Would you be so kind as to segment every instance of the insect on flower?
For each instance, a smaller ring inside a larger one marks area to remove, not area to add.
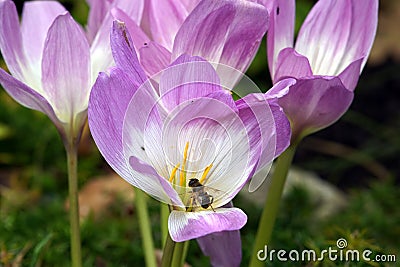
[[[199,180],[196,178],[191,178],[189,181],[188,186],[193,188],[192,191],[191,204],[190,202],[191,206],[186,208],[187,211],[198,203],[202,208],[206,209],[210,206],[214,212],[216,212],[215,211],[212,206],[213,201],[214,197],[207,192],[209,189],[206,190],[205,186],[201,184]]]
[[[219,199],[226,193],[220,190],[210,187],[204,185],[207,179],[207,175],[212,167],[212,164],[208,165],[204,170],[200,179],[196,178],[197,175],[195,175],[186,182],[187,171],[186,168],[188,156],[189,142],[186,142],[184,153],[182,165],[180,171],[177,175],[177,171],[181,164],[177,164],[173,170],[172,170],[169,182],[175,185],[175,188],[179,191],[185,191],[179,195],[186,207],[186,211],[191,212],[197,211],[201,208],[206,209],[211,208],[215,212],[214,208],[212,206],[214,198]],[[178,175],[180,176],[179,181],[180,186],[179,184],[174,182],[179,180],[175,177]],[[186,184],[186,188],[182,186]]]

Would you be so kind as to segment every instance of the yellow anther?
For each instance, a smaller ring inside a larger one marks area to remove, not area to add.
[[[184,186],[185,185],[186,177],[185,166],[186,166],[188,150],[189,146],[189,142],[186,142],[185,148],[184,151],[184,156],[182,166],[180,172],[180,186]]]
[[[177,169],[178,169],[180,164],[178,163],[173,169],[170,176],[169,181],[171,183],[173,183],[174,180],[176,175]]]
[[[203,184],[207,176],[207,175],[212,167],[213,165],[214,164],[210,164],[210,165],[206,167],[201,178],[199,182],[202,184]]]

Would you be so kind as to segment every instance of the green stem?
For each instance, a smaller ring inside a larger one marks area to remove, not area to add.
[[[187,254],[189,248],[190,240],[189,240],[187,241],[186,241],[184,245],[182,257],[181,262],[181,266],[184,266],[186,260]]]
[[[161,267],[169,267],[174,266],[170,264],[172,264],[172,260],[175,248],[176,242],[174,242],[171,238],[169,234],[168,234],[166,238],[166,244],[165,242],[162,258]]]
[[[186,245],[187,241],[185,242],[176,242],[174,251],[171,263],[171,267],[181,267],[183,262],[182,258],[184,251],[185,243]]]
[[[168,234],[168,219],[170,212],[169,207],[167,204],[160,202],[160,211],[161,223],[161,236],[162,234],[161,243],[162,241],[161,247],[163,247],[166,242],[166,241]]]
[[[249,266],[251,267],[262,266],[266,264],[258,259],[258,252],[264,249],[264,246],[269,244],[271,236],[275,221],[278,211],[283,189],[289,169],[291,165],[294,154],[296,149],[296,145],[291,145],[285,152],[281,154],[277,160],[275,167],[274,172],[271,178],[271,183],[269,186],[264,207],[259,223],[255,241],[251,258]]]
[[[138,216],[139,225],[141,233],[143,249],[144,251],[146,266],[149,267],[157,267],[154,247],[152,235],[151,225],[148,212],[146,200],[146,194],[138,188],[134,187],[135,191],[135,196],[136,208]]]
[[[69,195],[69,204],[70,226],[70,231],[71,253],[71,266],[76,267],[82,267],[81,248],[80,233],[79,214],[78,191],[77,163],[77,147],[74,142],[70,142],[66,147],[67,158],[68,166],[68,173]]]

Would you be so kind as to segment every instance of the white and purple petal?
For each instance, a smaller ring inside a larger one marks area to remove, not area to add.
[[[0,69],[0,83],[11,97],[13,97],[17,102],[26,107],[43,112],[49,117],[56,126],[59,131],[62,131],[62,124],[58,119],[51,105],[43,96],[36,91],[31,88],[9,74],[2,69]]]
[[[351,0],[336,1],[330,0],[323,0],[316,3],[308,15],[301,28],[298,35],[295,47],[296,51],[308,58],[314,74],[317,75],[335,75],[339,72],[337,69],[340,63],[343,54],[347,52],[346,49],[347,42],[350,35],[350,30],[352,17]]]
[[[279,95],[278,103],[283,109],[291,122],[292,132],[292,140],[296,141],[304,136],[326,127],[330,125],[340,118],[348,109],[353,99],[354,93],[346,88],[338,77],[317,77],[301,78],[293,85],[280,91],[278,90],[272,90],[266,93],[270,96],[275,96]]]
[[[128,74],[132,76],[132,80],[136,83],[137,87],[146,82],[147,78],[145,73],[139,63],[137,55],[129,32],[128,32],[124,23],[119,21],[114,21],[111,33],[111,47],[114,59],[117,66],[123,70]]]
[[[100,73],[91,91],[88,110],[88,121],[92,136],[99,150],[108,163],[119,175],[135,185],[135,181],[129,181],[130,173],[130,168],[127,163],[123,150],[123,143],[122,133],[124,116],[130,100],[136,90],[129,78],[124,72],[118,69],[112,69],[109,76],[104,73]]]
[[[206,167],[212,165],[205,180],[204,184],[223,193],[214,198],[214,203],[217,207],[225,204],[231,200],[242,187],[251,174],[256,162],[251,160],[251,154],[248,134],[244,125],[237,113],[236,107],[232,108],[233,102],[230,93],[226,91],[187,101],[183,103],[171,112],[163,123],[163,131],[161,135],[151,139],[152,134],[145,136],[145,144],[147,138],[148,148],[153,143],[152,154],[152,161],[162,168],[167,165],[170,170],[159,170],[163,173],[170,171],[173,167],[182,162],[184,148],[188,143],[187,165],[185,169],[191,177],[201,177]],[[231,102],[224,102],[228,100],[226,95],[230,97]]]
[[[263,153],[259,160],[257,169],[261,168],[265,165],[269,163],[278,156],[289,146],[291,133],[289,122],[281,107],[278,104],[277,98],[278,96],[270,94],[265,95],[260,93],[261,94],[250,94],[239,100],[237,102],[239,113],[249,132],[252,131],[259,131],[259,133],[253,135],[253,140],[250,141],[253,146],[260,146]],[[294,85],[296,81],[295,79],[286,79],[277,83],[271,90],[282,92],[289,90],[290,86]]]
[[[219,208],[214,211],[189,212],[172,210],[168,220],[168,227],[171,238],[176,242],[180,242],[204,236],[213,233],[224,231],[240,230],[247,222],[247,216],[243,211],[237,208]]]
[[[145,70],[148,76],[151,77],[158,73],[164,69],[170,64],[171,58],[171,53],[167,49],[155,42],[151,41],[149,43],[145,43],[143,47],[139,49],[140,61],[141,64]]]
[[[172,52],[172,59],[174,60],[184,53],[195,56],[200,56],[211,62],[218,62],[221,56],[223,49],[223,45],[225,41],[236,12],[235,6],[234,6],[231,1],[224,0],[220,1],[202,0],[186,19],[177,33],[175,39],[174,46]]]
[[[219,78],[212,65],[200,57],[191,57],[187,55],[182,55],[161,73],[159,89],[162,102],[169,112],[184,102],[193,99],[217,92],[222,90]]]
[[[256,4],[250,1],[238,1],[234,2],[236,10],[235,15],[226,38],[220,59],[218,61],[214,61],[214,59],[210,59],[211,62],[218,62],[229,66],[244,73],[247,69],[252,61],[258,49],[262,39],[268,28],[269,24],[269,15],[267,10],[264,6]],[[242,76],[235,77],[232,77],[232,82],[230,87],[233,87]]]
[[[111,12],[114,18],[122,22],[126,25],[127,30],[130,34],[131,39],[137,53],[139,52],[140,48],[145,46],[150,43],[151,39],[136,22],[131,19],[126,13],[118,8],[113,8]]]
[[[175,36],[188,14],[188,12],[185,7],[181,1],[167,0],[148,0],[146,2],[144,14],[145,17],[143,19],[147,22],[149,29],[151,33],[152,40],[158,43],[170,51],[172,50],[173,45]]]
[[[263,168],[269,168],[273,160],[283,152],[290,145],[291,131],[290,124],[284,112],[277,102],[276,96],[268,96],[260,93],[250,94],[241,99],[236,102],[238,106],[240,116],[244,123],[249,134],[252,154],[252,161],[258,163],[252,173],[256,173]],[[287,89],[296,82],[293,78],[280,81],[274,86],[275,90],[283,91]],[[256,180],[253,175],[249,190],[254,191],[263,181],[265,177],[258,177]]]
[[[85,35],[81,28],[67,12],[65,15],[58,16],[50,28],[47,37],[43,53],[42,68],[42,81],[43,87],[46,97],[53,107],[59,119],[65,123],[71,123],[74,119],[74,115],[79,113],[87,109],[91,83],[90,64],[89,45]]]
[[[298,78],[311,76],[313,75],[311,67],[307,58],[303,56],[298,53],[292,48],[284,48],[279,54],[277,60],[275,72],[275,76],[273,78],[274,83],[275,83],[284,78],[289,77]]]
[[[295,12],[295,0],[277,0],[268,2],[274,2],[270,11],[270,24],[267,35],[267,46],[268,64],[270,72],[271,78],[275,81],[274,77],[276,76],[275,72],[276,72],[278,56],[281,50],[285,48],[292,48],[294,40]]]
[[[108,68],[115,65],[112,54],[110,44],[110,34],[114,17],[109,13],[107,13],[101,24],[98,29],[94,38],[91,42],[90,50],[91,62],[91,70],[92,84],[95,80],[99,72],[104,71]]]
[[[210,257],[210,262],[212,266],[240,266],[242,258],[242,250],[240,232],[239,230],[235,230],[231,231],[225,231],[212,233],[198,238],[196,240],[204,255]],[[231,202],[223,206],[223,208],[233,208],[232,202]]]
[[[65,8],[57,1],[30,1],[24,3],[23,12],[22,11],[21,31],[26,55],[32,65],[32,72],[37,72],[36,76],[40,77],[41,73],[40,72],[42,55],[48,31],[50,27],[53,23],[56,17],[66,12]]]
[[[180,207],[184,208],[184,205],[180,197],[176,191],[169,182],[168,180],[163,177],[161,177],[153,167],[142,161],[133,156],[129,158],[129,163],[132,168],[131,175],[136,179],[138,183],[137,187],[158,200],[167,204],[172,205],[176,207]]]
[[[359,71],[360,74],[368,58],[376,33],[378,20],[378,10],[379,0],[368,0],[362,1],[352,0],[350,5],[352,13],[350,31],[346,45],[345,51],[340,59],[340,64],[336,71],[336,75],[342,71],[353,62],[361,58],[363,58]]]
[[[161,158],[162,160],[164,156],[160,147],[156,146],[160,142],[162,127],[162,121],[160,112],[163,112],[163,107],[159,105],[160,101],[150,81],[149,80],[139,86],[135,93],[131,98],[125,112],[122,137],[123,147],[125,158],[129,159],[131,156],[135,156],[140,160],[149,164],[156,168],[159,174],[166,178],[170,177],[168,172],[161,172],[162,167],[166,167],[165,162],[161,160],[154,162],[151,161],[151,156],[154,150],[156,156]],[[154,140],[154,142],[146,142],[146,138],[149,139]],[[157,162],[160,162],[161,166],[153,165]]]
[[[110,10],[111,2],[110,0],[87,0],[87,1],[89,5],[89,10],[87,26],[86,27],[87,31],[87,35],[89,42],[93,41],[108,11]]]
[[[26,59],[23,47],[22,36],[19,25],[19,20],[17,11],[15,5],[12,1],[6,0],[8,1],[0,1],[0,49],[3,57],[12,75],[21,81],[25,81],[25,67],[28,63],[27,59]]]
[[[228,65],[243,72],[245,71],[253,58],[263,35],[267,29],[268,25],[268,13],[265,7],[249,1],[231,1],[227,0],[219,1],[204,0],[200,2],[183,23],[176,36],[172,53],[172,59],[175,59],[182,54],[186,53],[191,55],[200,56],[211,62],[217,62]],[[232,87],[237,82],[240,77],[233,77],[232,82],[228,87]]]
[[[353,91],[356,87],[359,77],[359,71],[360,71],[363,60],[363,58],[361,58],[351,63],[346,69],[341,72],[338,76],[344,85],[348,90]]]

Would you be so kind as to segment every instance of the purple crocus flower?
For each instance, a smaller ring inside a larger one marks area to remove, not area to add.
[[[10,0],[0,1],[0,49],[11,75],[0,68],[0,83],[4,88],[16,101],[25,106],[45,113],[56,126],[65,141],[69,137],[78,140],[85,121],[90,90],[100,70],[105,70],[114,63],[109,44],[109,36],[113,18],[109,15],[98,16],[96,24],[89,21],[88,32],[84,31],[59,2],[53,1],[36,1],[26,2],[23,9],[21,25],[19,23],[18,14],[14,3]],[[134,19],[135,9],[130,1],[123,1],[117,0],[113,5],[125,10]],[[93,4],[94,8],[90,12],[89,17],[95,17],[99,4]],[[90,43],[87,38],[93,39]]]
[[[103,25],[107,24],[110,29],[114,18],[110,15],[109,11],[114,8],[117,8],[121,10],[131,18],[134,22],[138,23],[142,20],[144,5],[145,0],[135,0],[131,1],[123,0],[86,0],[90,8],[88,17],[87,28],[87,36],[90,41],[94,40],[98,32]],[[105,37],[108,39],[110,33]]]
[[[111,11],[115,18],[126,23],[127,28],[131,34],[135,48],[139,56],[139,60],[149,77],[164,69],[181,55],[186,54],[194,56],[201,56],[210,62],[224,64],[242,72],[246,71],[256,53],[262,38],[267,30],[269,17],[267,9],[263,6],[252,1],[219,0],[185,1],[161,0],[146,0],[141,23],[137,23],[117,7]],[[234,77],[230,75],[231,87],[242,77]]]
[[[97,74],[96,68],[92,68],[91,63],[100,61],[93,54],[100,48],[104,47],[104,42],[98,41],[96,47],[90,48],[85,33],[66,10],[56,1],[34,1],[25,3],[22,16],[22,21],[20,26],[16,8],[12,0],[0,1],[0,48],[11,75],[0,68],[0,82],[4,88],[16,101],[25,106],[45,113],[54,123],[66,142],[67,137],[78,139],[85,120],[90,88]],[[106,31],[104,26],[101,31]]]
[[[341,1],[333,0],[319,0],[308,15],[300,30],[294,46],[295,0],[275,0],[272,5],[270,27],[267,39],[268,49],[268,60],[270,72],[273,82],[275,83],[286,77],[296,78],[297,82],[285,90],[271,90],[266,95],[279,97],[279,103],[283,108],[291,121],[293,134],[292,140],[298,140],[304,136],[324,128],[338,120],[348,109],[354,96],[353,92],[356,86],[360,74],[367,60],[375,35],[377,26],[378,0],[345,0]]]
[[[237,208],[224,208],[233,198],[261,164],[266,164],[288,147],[290,136],[290,128],[288,120],[274,99],[265,99],[256,95],[250,95],[238,101],[233,101],[230,91],[220,87],[219,77],[212,66],[202,58],[183,55],[175,61],[158,76],[149,80],[139,62],[132,44],[130,36],[123,23],[115,22],[112,31],[111,43],[116,67],[109,70],[109,74],[101,72],[91,92],[88,111],[91,133],[101,153],[113,169],[125,180],[159,200],[167,203],[174,207],[169,218],[168,225],[171,238],[178,242],[201,237],[211,233],[241,229],[248,219],[244,212]],[[193,184],[197,182],[205,186],[196,188]],[[276,87],[288,86],[284,83],[278,83]],[[262,153],[268,147],[271,153]],[[269,112],[270,116],[264,115]]]

